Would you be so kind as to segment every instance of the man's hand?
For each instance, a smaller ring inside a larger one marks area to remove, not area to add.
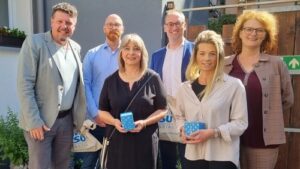
[[[46,131],[50,131],[50,127],[49,129],[46,125],[43,125],[42,127],[31,129],[29,132],[32,139],[33,137],[33,139],[41,141],[44,140],[44,134]]]

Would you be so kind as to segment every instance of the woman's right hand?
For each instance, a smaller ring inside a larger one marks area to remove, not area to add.
[[[185,133],[183,127],[181,127],[180,130],[180,137],[182,141],[182,143],[186,144],[187,142],[188,141]]]
[[[122,126],[122,124],[120,120],[118,119],[114,119],[114,125],[117,130],[122,133],[126,133],[127,132]]]
[[[195,132],[191,133],[191,135],[186,138],[187,140],[187,142],[185,143],[192,144],[196,144],[205,142],[210,139],[213,138],[214,138],[214,133],[215,133],[214,129],[203,129],[199,130]]]

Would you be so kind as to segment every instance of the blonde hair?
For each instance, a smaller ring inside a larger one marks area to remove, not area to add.
[[[197,38],[195,40],[195,46],[190,60],[186,71],[186,76],[188,80],[193,81],[197,79],[200,76],[201,72],[197,62],[197,54],[199,50],[199,44],[204,43],[209,43],[214,45],[217,51],[217,63],[216,67],[214,71],[214,74],[212,78],[207,84],[204,90],[200,93],[200,97],[209,95],[214,85],[218,78],[220,78],[223,76],[224,56],[225,56],[224,49],[224,43],[221,36],[215,32],[210,30],[206,30],[198,34]]]
[[[128,34],[123,37],[121,43],[119,51],[118,59],[119,67],[120,72],[124,72],[125,70],[125,63],[121,56],[122,54],[122,50],[130,43],[134,43],[141,51],[142,57],[141,55],[140,70],[143,74],[145,72],[148,66],[148,53],[143,40],[142,39],[138,34],[132,33],[133,34]]]
[[[266,36],[261,45],[260,50],[262,52],[267,52],[265,53],[271,52],[273,48],[274,49],[277,44],[277,40],[278,30],[277,21],[276,17],[268,12],[264,11],[260,11],[251,10],[247,11],[244,11],[237,19],[237,21],[234,27],[232,37],[232,45],[233,51],[237,54],[241,53],[242,47],[242,42],[239,36],[240,32],[243,28],[245,22],[249,20],[254,19],[261,23],[266,31]]]
[[[65,2],[60,2],[62,3],[59,3],[53,6],[52,9],[52,18],[56,12],[56,11],[60,11],[65,13],[69,15],[71,17],[76,17],[78,16],[78,12],[75,6],[74,6],[70,4]]]

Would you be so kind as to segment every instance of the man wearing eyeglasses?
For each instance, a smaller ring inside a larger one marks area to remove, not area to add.
[[[121,39],[121,35],[123,34],[124,30],[123,22],[120,16],[116,14],[112,14],[107,17],[103,26],[103,31],[105,35],[106,39],[104,43],[93,48],[88,51],[84,59],[83,64],[83,70],[85,87],[85,91],[87,103],[87,116],[98,124],[95,130],[90,131],[92,135],[94,135],[101,143],[103,138],[105,124],[100,121],[99,116],[99,98],[102,87],[106,78],[118,69],[118,65],[117,56]],[[81,159],[83,162],[81,169],[94,169],[99,155],[99,151],[94,152],[75,153],[75,159]]]
[[[164,32],[166,33],[168,40],[168,45],[158,50],[152,54],[152,56],[150,68],[154,70],[159,74],[162,79],[168,95],[168,103],[169,107],[176,107],[171,100],[174,100],[175,95],[181,83],[186,80],[185,73],[193,48],[193,43],[185,39],[184,34],[186,27],[185,17],[183,13],[175,10],[169,10],[165,16],[164,25]],[[182,165],[184,160],[185,145],[180,143],[163,140],[159,140],[160,155],[163,169],[176,169],[177,161],[177,144],[178,146],[179,154]]]

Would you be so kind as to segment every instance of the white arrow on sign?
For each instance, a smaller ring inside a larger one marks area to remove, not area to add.
[[[298,61],[296,61],[298,60],[294,58],[289,62],[289,66],[292,66],[293,69],[300,65]]]

